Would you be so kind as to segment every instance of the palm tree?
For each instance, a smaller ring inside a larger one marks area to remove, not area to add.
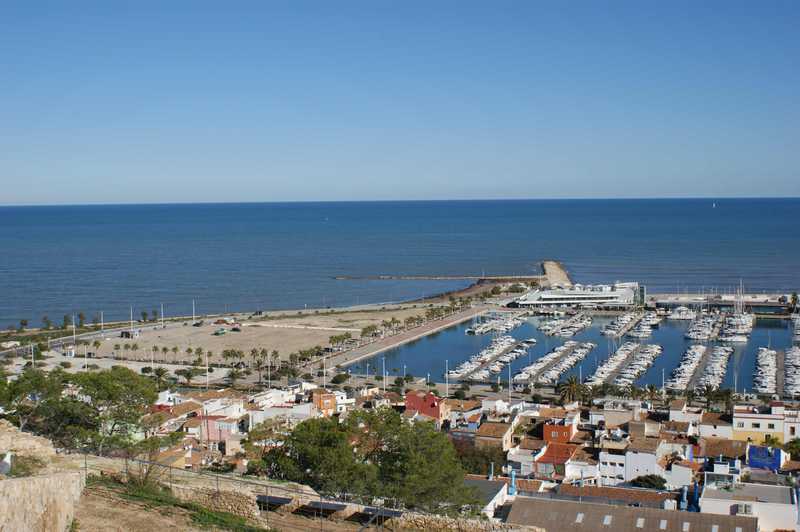
[[[158,391],[161,391],[162,387],[162,384],[166,379],[169,373],[167,369],[161,366],[155,368],[153,372],[153,376],[156,382]]]
[[[253,369],[257,372],[258,376],[258,385],[262,384],[262,376],[263,370],[267,368],[266,362],[264,358],[259,357],[254,360],[253,365]]]
[[[153,345],[151,351],[152,349],[153,356],[153,360],[152,358],[151,364],[154,364],[155,358],[159,352],[160,350],[158,346],[154,345]]]
[[[161,348],[162,358],[163,361],[166,362],[167,353],[169,352],[169,348],[165,346]]]
[[[242,377],[242,371],[236,368],[231,368],[228,373],[226,377],[231,386],[231,387],[235,387],[236,381]]]
[[[179,376],[184,378],[186,385],[189,385],[196,374],[194,368],[182,368],[175,371],[175,374]]]
[[[138,353],[139,347],[138,343],[133,343],[131,347],[131,349],[136,355],[138,358]]]
[[[173,352],[173,358],[175,359],[179,350],[180,349],[176,346],[173,346],[171,349],[172,354]],[[175,362],[175,360],[172,361]]]
[[[713,403],[715,399],[715,388],[712,384],[708,384],[703,387],[702,394],[705,399],[706,405],[706,409],[710,410]]]
[[[579,398],[581,394],[581,384],[578,380],[578,378],[573,375],[568,378],[567,381],[561,382],[558,386],[558,392],[563,403],[567,403],[572,402]]]
[[[684,393],[685,398],[688,405],[691,406],[691,405],[696,399],[696,392],[692,389],[687,389]]]
[[[101,343],[99,340],[94,340],[92,344],[92,345],[96,352],[98,351],[102,344]]]
[[[647,399],[654,403],[659,398],[660,394],[660,390],[653,384],[649,384],[646,389]]]

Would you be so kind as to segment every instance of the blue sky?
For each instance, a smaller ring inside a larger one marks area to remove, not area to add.
[[[622,1],[572,2],[390,2],[376,0],[361,2],[89,2],[0,2],[0,204],[126,202],[254,201],[559,197],[800,196],[800,2],[626,2]]]

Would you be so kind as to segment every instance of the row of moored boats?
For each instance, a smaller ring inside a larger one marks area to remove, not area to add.
[[[785,365],[784,370],[784,395],[793,398],[800,394],[800,347],[793,346],[785,351],[784,356]]]
[[[684,353],[678,365],[672,372],[670,378],[666,381],[665,386],[670,389],[677,390],[687,390],[694,374],[708,348],[703,345],[691,345]]]
[[[563,345],[556,347],[548,353],[535,361],[535,362],[523,368],[514,375],[513,381],[519,383],[523,382],[527,383],[534,377],[535,377],[547,367],[563,356],[569,353],[580,344],[576,341],[565,341]]]
[[[754,388],[757,393],[768,394],[775,394],[777,386],[777,351],[770,348],[762,347],[758,349],[756,360],[756,368],[753,380]]]
[[[633,385],[636,380],[646,372],[658,356],[662,353],[663,349],[660,345],[652,344],[641,345],[634,355],[630,363],[623,369],[619,373],[614,380],[613,385],[621,387],[629,387]]]
[[[697,382],[696,387],[703,388],[708,385],[714,388],[719,388],[723,381],[727,370],[728,361],[734,349],[728,346],[714,346],[712,350],[705,367]]]
[[[546,321],[539,325],[539,329],[546,334],[550,336],[557,336],[567,338],[571,337],[592,325],[592,317],[581,312],[576,315],[564,318],[558,318]]]
[[[597,368],[594,374],[587,380],[587,384],[594,386],[602,385],[623,363],[634,351],[640,347],[640,344],[633,342],[626,342],[621,346]]]
[[[523,324],[525,320],[523,314],[514,314],[509,316],[496,316],[484,321],[482,321],[467,329],[465,333],[470,335],[477,334],[482,334],[495,333],[506,334],[515,329]]]
[[[448,377],[454,379],[487,380],[492,374],[499,374],[507,364],[526,354],[529,347],[533,346],[537,342],[533,338],[520,342],[508,335],[495,338],[489,346],[448,372]]]
[[[559,380],[562,374],[563,374],[585,358],[597,345],[588,341],[580,344],[572,349],[572,351],[562,358],[554,365],[540,374],[536,380],[539,384],[551,385],[556,384]]]

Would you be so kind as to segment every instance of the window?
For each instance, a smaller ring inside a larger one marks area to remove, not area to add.
[[[751,426],[752,426],[753,429],[759,429],[761,428],[761,424],[759,423],[753,422]]]
[[[584,518],[584,513],[578,513],[575,520],[575,523],[582,523]]]
[[[792,425],[789,429],[790,434],[791,436],[795,436],[796,428],[793,426]]]
[[[603,525],[608,526],[611,524],[612,520],[612,516],[610,515],[605,515],[603,521]]]
[[[551,437],[558,437],[558,432],[556,431],[551,431]]]
[[[737,422],[737,428],[744,428],[744,422]]]
[[[690,528],[690,523],[688,522],[684,522],[682,527],[682,531],[685,532],[689,532]]]
[[[660,519],[659,529],[662,530],[666,530],[667,526],[667,520],[663,519],[661,521]]]
[[[719,532],[719,526],[715,524],[712,526],[711,532]]]
[[[775,424],[773,423],[768,423],[768,429],[770,429],[774,430],[775,428]]]
[[[637,518],[636,523],[636,527],[639,528],[644,528],[644,524],[645,520],[644,518]]]

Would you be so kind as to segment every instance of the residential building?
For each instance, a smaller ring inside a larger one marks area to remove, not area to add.
[[[760,444],[765,443],[768,437],[778,443],[783,443],[785,438],[784,431],[784,419],[785,415],[783,403],[773,402],[767,408],[747,405],[738,405],[734,407],[733,418],[733,439]]]
[[[715,514],[723,516],[741,516],[754,517],[758,519],[759,531],[764,532],[776,530],[797,530],[798,517],[797,506],[797,500],[790,487],[742,483],[724,483],[708,482],[708,477],[699,501],[700,511],[704,514]]]
[[[702,416],[701,420],[698,425],[698,433],[700,437],[708,437],[733,439],[733,433],[732,418],[729,414],[715,413],[710,413],[706,412]]]
[[[502,449],[503,451],[507,451],[511,448],[512,424],[508,423],[492,422],[484,422],[479,427],[475,435],[475,444],[476,448],[482,448],[493,447]]]
[[[758,532],[758,522],[754,518],[729,515],[712,515],[690,512],[643,507],[621,506],[535,497],[523,497],[517,496],[513,502],[506,523],[516,527],[531,526],[549,531],[570,532],[582,532],[607,530],[611,531],[676,532]]]

